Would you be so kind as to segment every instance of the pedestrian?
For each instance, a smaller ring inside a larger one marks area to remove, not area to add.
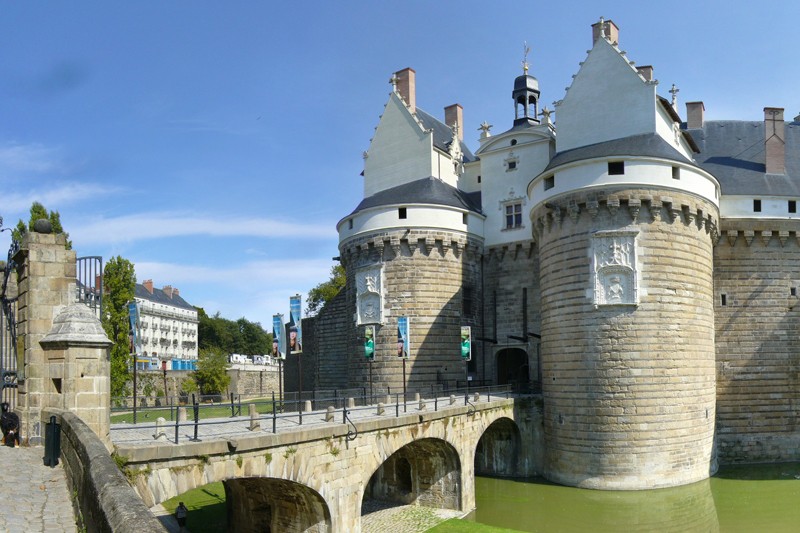
[[[178,523],[180,527],[180,531],[184,531],[184,528],[186,525],[188,510],[184,503],[185,502],[179,502],[179,504],[175,511],[175,516]]]
[[[0,425],[2,429],[3,441],[3,445],[10,447],[19,447],[20,443],[19,429],[20,423],[18,415],[10,410],[9,403],[4,402],[1,404]]]

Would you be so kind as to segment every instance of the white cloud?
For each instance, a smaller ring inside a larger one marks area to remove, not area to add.
[[[311,224],[291,223],[273,219],[253,217],[222,216],[216,215],[214,219],[168,212],[151,212],[128,215],[114,218],[97,218],[83,225],[71,225],[70,233],[74,240],[82,245],[98,245],[194,235],[203,235],[219,237],[243,236],[273,238],[290,238],[329,239],[337,236],[334,224]]]
[[[30,144],[6,143],[0,146],[0,172],[4,175],[18,173],[31,173],[42,174],[62,171],[62,167],[60,150],[39,144]]]
[[[6,193],[3,197],[3,209],[12,214],[27,214],[33,202],[38,201],[51,210],[60,211],[66,206],[72,205],[89,200],[95,202],[101,198],[117,192],[121,189],[88,183],[67,182],[41,189],[31,189],[27,191]]]

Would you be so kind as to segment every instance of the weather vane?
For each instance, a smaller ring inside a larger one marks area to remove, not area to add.
[[[526,75],[529,69],[529,65],[527,59],[527,57],[530,51],[530,47],[527,45],[527,41],[524,41],[523,46],[523,62],[522,60],[523,73]]]

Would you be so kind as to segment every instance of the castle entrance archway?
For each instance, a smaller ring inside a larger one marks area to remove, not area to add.
[[[505,348],[496,353],[496,364],[497,374],[496,379],[498,385],[509,384],[517,386],[521,386],[528,383],[530,379],[528,359],[526,351],[520,348]]]

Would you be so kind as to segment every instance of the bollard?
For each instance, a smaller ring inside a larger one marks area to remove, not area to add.
[[[377,405],[377,415],[383,415],[385,412],[385,408],[384,403],[380,402]]]
[[[303,411],[306,412],[311,412],[312,410],[312,403],[309,399],[304,402],[304,406]]]
[[[260,425],[259,414],[257,410],[256,405],[251,403],[249,406],[249,411],[250,423],[249,428],[251,431],[260,430]]]
[[[449,397],[450,405],[451,405],[455,404],[456,400],[455,396],[454,395],[450,395]]]
[[[352,409],[355,408],[355,399],[351,397],[347,398],[347,407],[348,409]]]
[[[333,421],[335,412],[335,407],[333,406],[328,406],[325,416],[325,422],[329,422]]]
[[[473,398],[473,402],[477,403],[480,399],[480,394],[479,392],[475,392]]]
[[[416,392],[414,397],[414,401],[417,402],[419,402],[421,397],[419,392]]]
[[[56,416],[50,416],[50,422],[45,424],[45,446],[44,465],[54,467],[58,465],[60,453],[60,424],[56,424]]]
[[[182,406],[178,408],[178,422],[186,422],[187,420],[187,411],[185,406]]]
[[[389,405],[392,403],[392,399],[390,394],[387,394],[385,399],[384,402],[385,404]]]
[[[419,400],[419,405],[418,410],[420,410],[421,411],[426,409],[426,404],[424,399],[420,397]],[[419,394],[416,395],[419,396]]]
[[[160,441],[166,441],[167,439],[165,426],[166,420],[164,417],[158,417],[156,421],[156,425],[155,434],[153,435],[155,440]]]

